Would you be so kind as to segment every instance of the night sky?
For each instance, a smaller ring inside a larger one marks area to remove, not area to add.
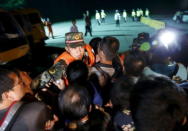
[[[148,8],[154,13],[171,13],[178,9],[184,9],[188,8],[188,0],[26,0],[26,7],[32,7],[36,8],[40,10],[43,17],[50,17],[52,21],[57,21],[66,20],[74,18],[82,18],[82,15],[85,10],[89,10],[92,14],[97,9],[111,10],[120,9],[126,9],[129,11],[133,8],[144,8],[142,9]]]

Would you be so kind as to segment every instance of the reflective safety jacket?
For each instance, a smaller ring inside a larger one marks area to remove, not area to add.
[[[121,16],[120,13],[115,13],[114,18],[114,20],[121,20]]]
[[[101,18],[105,18],[106,16],[106,15],[104,11],[102,11],[101,14]]]
[[[100,13],[96,13],[95,17],[97,20],[100,19]]]
[[[136,16],[139,17],[140,17],[140,11],[138,9],[136,12]]]
[[[125,10],[123,13],[123,17],[126,18],[127,16],[127,12]]]
[[[145,12],[145,16],[148,17],[150,12],[148,11],[150,10],[146,10]]]
[[[95,62],[95,57],[93,51],[93,50],[90,45],[88,45],[88,44],[84,46],[85,50],[85,52],[83,60],[88,66],[92,66]],[[59,56],[58,56],[54,62],[54,64],[55,64],[61,60],[64,60],[67,65],[68,65],[72,62],[76,60],[75,58],[70,55],[66,50],[65,52],[64,52]]]
[[[134,12],[133,10],[131,16],[134,17],[136,16],[135,10]]]
[[[140,15],[143,16],[144,14],[143,15],[143,11],[144,10],[140,9]]]

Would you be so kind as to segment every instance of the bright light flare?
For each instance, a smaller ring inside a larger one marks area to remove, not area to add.
[[[176,39],[176,33],[171,31],[164,31],[166,32],[162,32],[159,37],[160,42],[163,44],[164,44],[164,45],[167,49],[169,45],[174,43]]]

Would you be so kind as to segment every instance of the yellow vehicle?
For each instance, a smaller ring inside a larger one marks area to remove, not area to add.
[[[25,34],[22,29],[11,14],[8,12],[4,10],[0,9],[0,65],[4,64],[22,57],[26,55],[29,51],[30,49],[28,41],[26,38]]]
[[[47,38],[44,28],[44,26],[41,20],[40,12],[36,9],[33,9],[30,8],[26,9],[22,9],[16,10],[12,12],[15,17],[18,20],[16,21],[20,21],[19,23],[22,27],[22,28],[25,32],[27,35],[28,36],[32,35],[32,41],[34,44],[34,46],[38,46],[38,43],[40,43],[44,44],[44,40]],[[31,41],[30,39],[29,37],[29,41]]]

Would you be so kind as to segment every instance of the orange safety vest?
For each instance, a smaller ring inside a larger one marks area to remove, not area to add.
[[[67,65],[68,65],[72,62],[75,61],[75,58],[70,55],[66,50],[65,52],[64,52],[59,56],[58,56],[54,62],[55,65],[58,61],[63,60],[64,60]],[[87,64],[89,65],[87,66],[91,66],[94,65],[95,61],[95,56],[92,50],[93,50],[91,46],[87,44],[87,45],[84,46],[84,48],[87,52],[88,54],[89,60]],[[64,81],[66,86],[70,85],[69,84],[67,78],[63,78]]]
[[[68,65],[72,62],[75,61],[75,58],[70,55],[66,50],[65,52],[64,52],[59,56],[58,56],[54,62],[55,65],[58,61],[63,60],[64,60],[67,65]],[[87,64],[89,65],[87,66],[92,66],[95,62],[95,57],[93,52],[91,46],[87,44],[87,45],[84,46],[84,48],[87,52],[88,54],[89,60]]]

